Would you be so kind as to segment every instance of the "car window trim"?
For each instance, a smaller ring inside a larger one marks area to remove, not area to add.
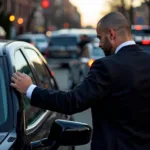
[[[48,63],[47,66],[45,62],[43,59],[40,55],[38,51],[34,50],[33,48],[25,47],[24,50],[24,52],[27,57],[31,63],[35,72],[36,72],[33,64],[32,61],[31,62],[28,56],[25,51],[25,49],[30,49],[36,52],[36,53],[39,57],[39,58],[41,61],[43,65],[45,73],[49,76],[49,80],[48,78],[49,81],[49,85],[50,84],[52,88],[51,80],[50,79],[52,78],[55,84],[57,90],[58,88],[58,87],[56,83],[56,81],[53,77],[48,67]],[[39,85],[40,81],[36,73],[34,74],[36,75],[38,82]],[[48,75],[47,73],[48,71]],[[47,71],[46,72],[46,70],[47,70]],[[49,89],[50,89],[50,88],[49,87]]]
[[[22,54],[25,60],[29,66],[30,69],[33,75],[35,81],[38,86],[38,82],[36,76],[34,72],[34,68],[32,62],[30,62],[26,56],[23,51],[23,48],[20,48],[16,50],[15,53],[16,53],[19,49]]]
[[[31,134],[33,132],[45,121],[49,114],[50,116],[51,112],[49,110],[45,110],[47,111],[41,115],[33,124],[29,125],[26,129],[27,134]],[[27,61],[29,65],[32,65],[32,72],[34,75],[35,78],[36,76],[36,84],[39,85],[39,81],[38,76],[37,78],[35,71],[36,73],[34,66],[32,62],[29,58],[25,51],[25,49],[31,49],[37,53],[38,54],[35,49],[34,49],[30,47],[26,47],[22,48],[22,54],[23,52],[25,59],[26,57],[26,61]],[[41,59],[42,63],[45,63],[42,61]],[[38,56],[40,57],[39,54]]]
[[[26,134],[28,135],[33,133],[31,132],[34,132],[37,128],[38,130],[38,127],[42,125],[44,121],[48,118],[49,115],[50,117],[51,112],[49,110],[45,110],[47,111],[41,115],[33,124],[29,125],[26,129]],[[54,114],[53,117],[55,117]],[[52,117],[52,116],[51,115],[51,117]]]

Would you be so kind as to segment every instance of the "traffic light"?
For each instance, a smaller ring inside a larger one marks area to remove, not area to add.
[[[41,0],[41,4],[42,8],[44,8],[45,9],[50,7],[50,3],[49,0]]]

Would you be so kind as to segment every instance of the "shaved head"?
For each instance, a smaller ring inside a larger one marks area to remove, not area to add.
[[[129,21],[124,15],[119,12],[113,12],[111,13],[110,13],[105,16],[101,19],[99,21],[97,25],[97,29],[98,31],[99,27],[104,30],[106,30],[110,28],[117,30],[121,33],[125,32],[129,34],[131,34],[131,25]]]
[[[130,22],[124,15],[119,12],[113,12],[106,15],[102,18],[99,21],[97,25],[97,30],[96,28],[97,33],[97,37],[100,39],[99,44],[99,48],[100,46],[103,50],[106,56],[110,55],[115,53],[116,48],[121,44],[127,41],[131,41],[132,39],[131,26]]]

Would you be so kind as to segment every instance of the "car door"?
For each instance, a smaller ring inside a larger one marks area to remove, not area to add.
[[[24,114],[25,116],[24,121],[26,130],[26,134],[30,142],[32,141],[39,140],[42,138],[47,137],[50,126],[52,121],[54,120],[55,116],[52,112],[35,107],[31,106],[30,104],[30,100],[25,96],[24,95],[23,100],[24,106],[23,104],[24,110]],[[33,70],[33,67],[27,59],[22,52],[22,50],[17,50],[15,53],[15,67],[17,71],[23,72],[27,74],[32,78],[33,84],[39,85],[36,77]]]
[[[24,48],[23,50],[25,55],[26,55],[27,58],[33,66],[35,74],[38,77],[36,77],[38,80],[39,86],[44,88],[53,89],[58,89],[58,87],[54,77],[52,75],[50,69],[46,63],[46,62],[42,55],[37,51],[33,49],[29,48]],[[63,114],[55,112],[50,111],[52,115],[47,119],[44,123],[44,124],[48,124],[49,128],[51,126],[52,122],[56,119],[66,119],[71,120],[71,116],[70,116]],[[65,147],[64,150],[69,148],[67,147]],[[46,132],[49,129],[48,126]],[[54,117],[52,118],[51,116],[52,116]]]

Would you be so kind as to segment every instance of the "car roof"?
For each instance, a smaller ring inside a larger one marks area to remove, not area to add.
[[[28,47],[33,47],[34,50],[36,48],[30,44],[26,42],[21,41],[7,40],[0,40],[0,56],[3,56],[7,54],[7,52],[8,54],[10,50],[16,50],[12,48],[14,47],[16,48],[19,47],[17,48],[25,46]]]
[[[3,56],[4,54],[4,47],[8,44],[12,42],[13,41],[7,40],[0,40],[0,56]]]
[[[36,34],[27,33],[23,34],[17,36],[18,40],[20,38],[27,38],[31,39],[34,38],[32,39],[40,38],[44,38],[42,37],[46,38],[47,37],[43,34]]]
[[[79,37],[79,35],[78,34],[68,33],[61,33],[57,32],[59,33],[52,34],[50,38],[55,37]]]

